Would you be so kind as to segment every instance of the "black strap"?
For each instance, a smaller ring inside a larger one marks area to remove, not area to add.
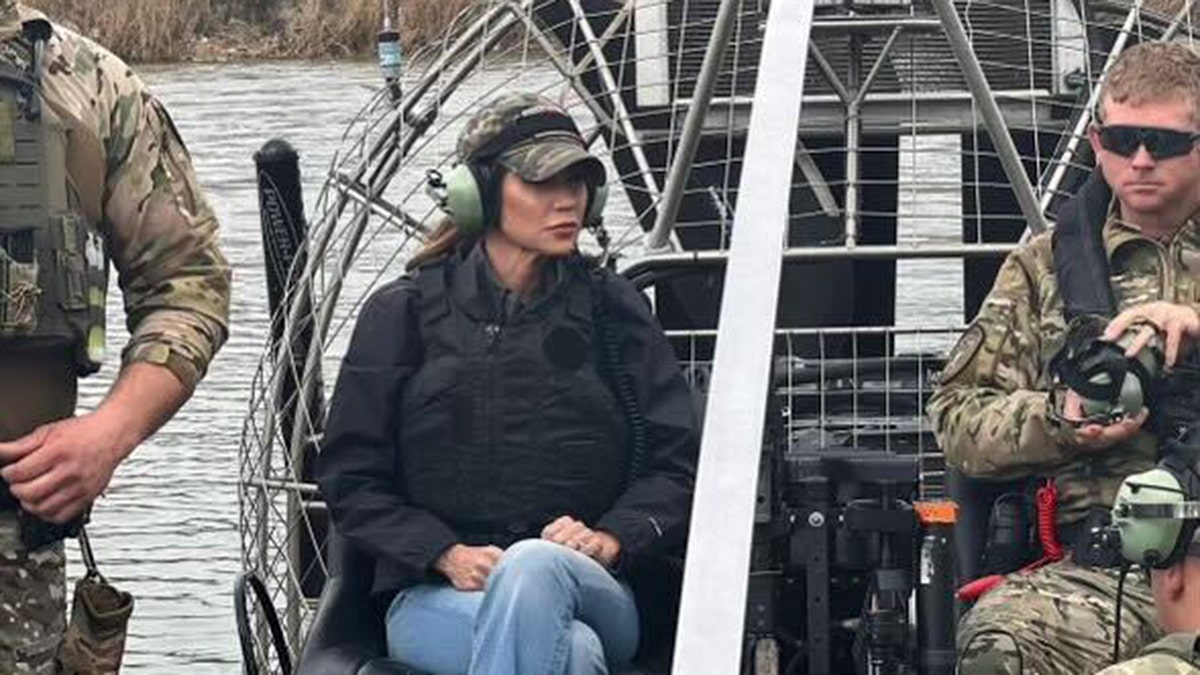
[[[555,132],[565,132],[581,140],[582,136],[571,117],[561,112],[549,111],[527,115],[518,118],[507,126],[498,134],[470,155],[475,160],[487,160],[498,156],[513,147],[542,133]]]
[[[1133,360],[1127,358],[1120,347],[1112,343],[1096,340],[1086,346],[1083,353],[1056,359],[1051,368],[1062,383],[1083,397],[1089,399],[1112,402],[1117,400]],[[1109,383],[1096,383],[1092,379],[1101,374],[1108,374]],[[1146,374],[1143,367],[1141,373]],[[1144,385],[1149,380],[1143,380]]]
[[[23,22],[21,39],[29,49],[30,55],[29,61],[21,68],[17,68],[17,64],[0,68],[0,81],[17,90],[20,94],[21,109],[27,119],[32,121],[40,118],[41,110],[40,90],[41,86],[41,64],[43,57],[45,44],[53,34],[53,26],[43,18]]]
[[[423,329],[450,313],[449,300],[447,289],[448,261],[443,257],[423,266],[414,274],[419,296],[419,302],[420,324]]]
[[[99,572],[92,547],[84,526],[80,526],[78,534],[78,539],[83,562],[87,571],[87,576],[101,579],[105,578]]]
[[[1052,237],[1054,268],[1064,306],[1064,312],[1068,322],[1083,315],[1115,316],[1116,305],[1111,286],[1109,263],[1103,240],[1103,226],[1107,219],[1112,196],[1111,190],[1099,172],[1095,171],[1075,196],[1061,207]]]

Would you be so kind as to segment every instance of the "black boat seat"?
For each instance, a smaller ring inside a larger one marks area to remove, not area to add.
[[[357,549],[331,529],[329,543],[330,576],[325,585],[320,604],[296,670],[297,675],[426,675],[419,671],[387,658],[384,627],[380,609],[372,599],[370,591],[374,574],[374,562],[369,554]],[[659,667],[649,668],[639,666],[613,675],[662,675],[668,670]],[[656,664],[665,660],[661,654],[652,661]]]
[[[996,500],[1005,494],[1020,493],[1025,490],[1025,480],[996,481],[970,477],[954,469],[946,467],[946,485],[948,494],[958,505],[959,509],[954,531],[959,585],[991,573],[1010,571],[985,569],[985,556],[990,519]]]

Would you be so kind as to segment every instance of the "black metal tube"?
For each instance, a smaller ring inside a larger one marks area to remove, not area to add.
[[[920,551],[917,603],[919,634],[919,672],[931,675],[952,675],[955,671],[956,642],[955,637],[956,624],[955,589],[957,576],[954,566],[953,524],[925,524],[925,532]]]
[[[286,378],[281,395],[275,399],[283,438],[291,438],[296,418],[297,393],[300,389],[299,375],[303,369],[312,341],[312,300],[311,291],[292,298],[298,276],[305,267],[307,258],[306,244],[307,226],[304,210],[298,154],[289,143],[281,139],[273,139],[265,144],[254,156],[257,180],[269,309],[272,317],[271,331],[273,352],[282,348],[280,342],[284,337],[286,318],[294,302],[300,303],[304,321],[299,331],[293,326],[291,338],[292,376]],[[322,387],[314,387],[309,402],[309,419],[319,420]],[[297,479],[304,480],[306,476],[300,475]]]

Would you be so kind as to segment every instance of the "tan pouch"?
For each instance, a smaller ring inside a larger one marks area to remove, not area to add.
[[[124,654],[128,623],[134,608],[133,596],[110,585],[97,569],[85,531],[81,530],[79,541],[88,573],[76,583],[70,618],[59,653],[60,672],[64,675],[115,675],[119,672]]]
[[[35,259],[28,263],[18,262],[11,257],[2,245],[0,248],[0,338],[11,338],[29,335],[36,329],[40,290],[38,284],[38,266]]]

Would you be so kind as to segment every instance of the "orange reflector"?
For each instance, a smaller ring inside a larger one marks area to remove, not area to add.
[[[918,502],[913,505],[921,523],[926,525],[937,524],[953,524],[957,521],[958,504],[952,501],[933,501],[929,502]]]

